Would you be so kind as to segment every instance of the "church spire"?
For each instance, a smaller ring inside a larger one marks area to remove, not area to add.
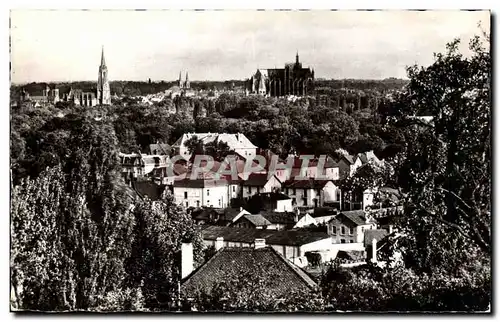
[[[101,66],[105,66],[106,64],[105,65],[104,50],[104,46],[102,46],[101,61]]]
[[[299,56],[298,51],[297,49],[296,56],[296,64],[299,64]]]

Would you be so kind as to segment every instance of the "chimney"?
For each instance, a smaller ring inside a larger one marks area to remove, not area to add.
[[[215,245],[215,250],[218,251],[222,248],[223,248],[224,244],[224,240],[223,237],[217,237]]]
[[[372,257],[371,261],[374,263],[378,262],[377,261],[377,241],[374,237],[372,240]]]
[[[255,249],[258,249],[266,247],[266,243],[265,239],[255,239],[254,246]]]
[[[299,221],[299,217],[300,211],[298,207],[295,209],[294,217],[294,221],[297,222]]]
[[[184,278],[190,274],[193,270],[193,244],[191,243],[182,243],[181,250],[181,278]]]

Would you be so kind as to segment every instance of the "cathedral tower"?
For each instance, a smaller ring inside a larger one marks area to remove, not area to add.
[[[108,72],[107,67],[105,63],[104,53],[104,49],[102,47],[101,64],[99,67],[99,72],[97,86],[97,96],[98,104],[103,105],[110,105],[111,103],[110,87],[108,77]]]

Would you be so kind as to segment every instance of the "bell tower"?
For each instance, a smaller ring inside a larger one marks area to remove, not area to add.
[[[101,63],[99,67],[99,70],[97,86],[97,96],[98,104],[103,105],[110,105],[111,103],[110,87],[108,77],[108,72],[104,56],[104,50],[102,46]]]

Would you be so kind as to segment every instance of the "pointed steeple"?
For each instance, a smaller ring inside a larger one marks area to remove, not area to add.
[[[188,72],[186,72],[186,82],[188,82]]]
[[[106,66],[104,54],[104,46],[102,46],[101,61],[101,66]]]
[[[299,64],[299,56],[298,51],[297,49],[296,56],[296,64]]]

